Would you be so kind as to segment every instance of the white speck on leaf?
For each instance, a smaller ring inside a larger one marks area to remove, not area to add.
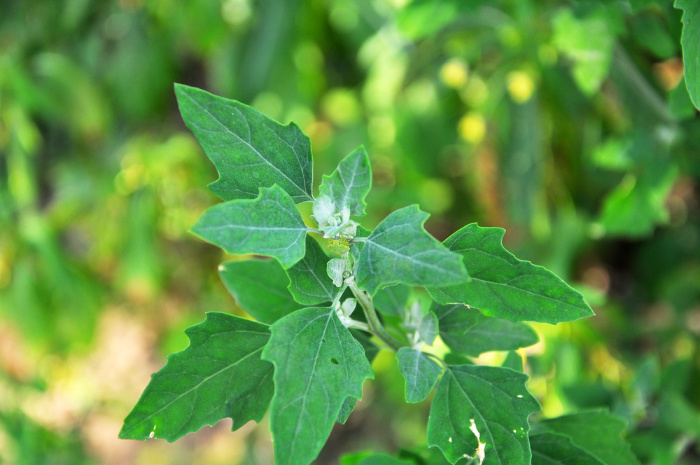
[[[517,398],[523,398],[523,395],[517,395]]]
[[[153,439],[155,436],[156,425],[154,425],[153,429],[150,433],[149,435],[149,439]]]

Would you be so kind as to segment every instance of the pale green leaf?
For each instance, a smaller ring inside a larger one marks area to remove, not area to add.
[[[580,294],[551,272],[542,267],[518,259],[503,247],[502,240],[505,230],[498,228],[482,228],[475,224],[470,224],[457,231],[444,242],[447,247],[462,256],[472,279],[467,283],[437,288],[427,288],[435,300],[442,304],[453,303],[462,303],[477,308],[487,315],[512,321],[539,321],[553,324],[564,321],[570,321],[594,315]]]
[[[320,452],[347,398],[361,399],[363,381],[374,376],[362,346],[342,324],[333,309],[306,308],[281,319],[271,326],[271,337],[263,353],[263,359],[270,361],[275,365],[274,374],[275,393],[271,405],[270,421],[277,465],[308,465]]]
[[[423,341],[428,345],[432,346],[439,332],[439,325],[437,315],[431,311],[422,317],[418,327],[418,333]]]
[[[700,1],[696,0],[676,0],[673,7],[684,10],[682,18],[683,28],[681,39],[683,54],[684,74],[687,87],[692,100],[696,108],[700,109]]]
[[[263,323],[270,324],[282,317],[303,307],[295,301],[287,288],[289,280],[282,266],[275,260],[251,260],[226,262],[220,266],[219,271],[220,276],[240,307],[257,320]]]
[[[378,311],[385,315],[399,316],[402,315],[406,308],[411,291],[411,287],[405,285],[399,284],[392,286],[386,287],[378,290],[373,299],[374,305]]]
[[[424,286],[466,282],[469,278],[460,257],[449,251],[438,241],[425,231],[423,225],[429,215],[414,205],[396,211],[387,216],[365,240],[357,265],[356,274],[359,285],[372,294],[380,287],[399,283]]]
[[[208,313],[205,321],[186,330],[191,343],[186,350],[169,355],[167,364],[153,376],[133,410],[126,418],[119,437],[123,439],[138,439],[161,438],[171,442],[206,425],[213,425],[223,418],[232,417],[234,431],[251,420],[260,421],[266,411],[273,393],[273,365],[259,357],[270,336],[267,325],[221,313]]]
[[[535,434],[530,437],[530,444],[532,452],[532,465],[606,465],[584,450],[575,445],[570,438],[564,435],[549,433]]]
[[[435,361],[420,351],[407,347],[401,347],[397,353],[398,365],[401,373],[405,379],[405,400],[410,403],[415,403],[423,401],[428,396],[435,386],[442,371],[442,367]]]
[[[286,191],[296,203],[312,200],[312,159],[309,138],[293,123],[283,126],[254,109],[239,102],[216,96],[196,88],[176,84],[175,91],[183,119],[219,172],[220,178],[210,185],[211,190],[224,200],[256,198],[259,187],[270,187],[276,184]]]
[[[577,16],[569,9],[562,9],[553,17],[553,41],[556,48],[573,61],[573,67],[572,74],[577,85],[586,95],[593,95],[599,88],[609,71],[615,43],[615,33],[610,24],[603,8],[592,9],[586,16]]]
[[[232,254],[255,254],[276,257],[284,267],[289,268],[305,256],[305,236],[308,230],[291,198],[277,185],[269,188],[260,188],[260,194],[256,199],[234,200],[213,206],[207,210],[193,227],[192,233]]]
[[[626,421],[603,410],[592,410],[545,420],[539,425],[549,432],[561,434],[570,437],[574,444],[606,465],[640,465],[639,461],[630,450],[630,446],[620,437],[626,425]]]
[[[286,271],[290,281],[289,291],[297,302],[306,305],[316,305],[325,302],[329,302],[334,299],[337,289],[333,284],[326,271],[326,266],[329,260],[319,244],[309,235],[306,236],[306,252],[304,258]]]
[[[364,147],[360,147],[341,160],[335,171],[329,176],[324,175],[319,190],[321,195],[325,195],[332,199],[337,210],[341,211],[344,207],[348,207],[352,215],[364,215],[366,204],[364,200],[371,188],[372,174],[368,155]]]
[[[477,356],[484,352],[493,351],[507,351],[529,346],[538,342],[539,338],[536,332],[526,324],[485,316],[478,310],[459,304],[450,305],[434,305],[433,310],[439,319],[440,336],[447,346],[453,351],[460,354],[470,356]]]
[[[529,465],[531,456],[528,438],[529,425],[528,417],[539,409],[539,403],[526,391],[525,383],[527,376],[509,369],[497,367],[463,365],[447,367],[432,403],[428,425],[428,443],[441,449],[451,464],[466,456],[478,456],[480,451],[485,453],[484,465]]]

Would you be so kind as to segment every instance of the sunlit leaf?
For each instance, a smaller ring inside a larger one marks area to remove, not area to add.
[[[222,248],[228,253],[237,254],[254,254],[270,256],[278,259],[283,266],[290,267],[305,256],[305,236],[308,229],[305,225],[291,198],[277,185],[270,188],[260,188],[260,194],[256,199],[234,200],[210,207],[192,228],[192,232],[207,241]]]
[[[551,323],[574,320],[594,315],[580,294],[551,272],[542,267],[518,259],[503,247],[502,242],[505,230],[498,228],[482,228],[475,224],[471,224],[464,227],[445,240],[445,245],[451,250],[460,254],[468,266],[471,282],[444,287],[429,287],[429,291],[438,303],[462,303],[477,308],[486,315],[513,321],[535,321]]]
[[[312,200],[312,160],[309,140],[295,124],[281,125],[254,109],[237,101],[226,99],[196,88],[176,84],[175,91],[183,119],[219,172],[220,178],[210,185],[211,190],[224,200],[256,198],[259,187],[269,187],[276,184],[286,191],[296,203]]]
[[[443,245],[424,230],[423,225],[429,215],[421,211],[414,205],[397,210],[384,219],[370,235],[366,238],[357,265],[356,276],[361,287],[374,294],[380,286],[402,283],[409,285],[434,285],[463,282],[469,279],[463,264],[459,256],[445,249]]]
[[[206,425],[212,425],[224,418],[232,417],[234,431],[250,420],[261,421],[273,395],[273,365],[259,357],[270,336],[267,325],[221,313],[208,313],[205,321],[186,330],[191,344],[186,350],[169,355],[167,364],[154,375],[133,410],[126,418],[119,437],[123,439],[148,439],[154,437],[165,439],[171,442]]]
[[[347,398],[361,399],[363,381],[374,376],[362,347],[342,324],[333,309],[306,308],[281,319],[271,326],[271,337],[263,353],[263,358],[275,364],[274,374],[275,394],[271,404],[270,423],[273,436],[276,461],[277,465],[308,465],[320,452]]]

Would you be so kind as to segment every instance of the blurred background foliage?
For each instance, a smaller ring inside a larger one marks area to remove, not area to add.
[[[700,208],[698,202],[700,123],[684,82],[680,48],[681,14],[670,1],[400,0],[118,0],[3,0],[0,11],[0,464],[269,464],[272,455],[266,422],[230,434],[226,421],[170,445],[158,440],[143,443],[116,440],[121,422],[167,353],[186,347],[185,327],[203,320],[205,310],[243,314],[216,275],[221,253],[187,235],[187,230],[216,198],[205,187],[217,174],[179,118],[172,86],[177,81],[242,101],[283,122],[294,121],[312,138],[317,183],[347,152],[364,143],[372,159],[375,179],[365,226],[373,226],[392,210],[415,202],[432,215],[426,227],[441,240],[467,222],[507,228],[506,245],[520,257],[548,267],[581,290],[599,314],[588,321],[537,327],[543,342],[520,353],[546,417],[590,407],[605,407],[628,420],[627,436],[643,464],[700,464]],[[395,453],[399,447],[420,451],[425,464],[445,463],[424,450],[428,402],[407,407],[403,403],[403,383],[390,354],[380,354],[374,365],[378,375],[348,423],[335,430],[317,463],[336,463],[340,452],[370,450]],[[499,364],[506,355],[491,352],[482,361]]]

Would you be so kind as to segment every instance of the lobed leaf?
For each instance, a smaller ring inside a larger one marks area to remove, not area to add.
[[[540,425],[548,432],[568,436],[575,445],[600,461],[603,465],[640,465],[639,461],[630,450],[630,446],[622,439],[621,435],[626,425],[626,421],[603,410],[591,410],[584,412],[568,415],[542,421]]]
[[[276,184],[286,191],[296,203],[312,200],[312,158],[309,139],[293,122],[284,127],[251,107],[236,101],[216,96],[197,88],[176,84],[175,91],[183,119],[215,166],[221,177],[209,186],[214,193],[224,200],[256,198],[259,187],[270,187]]]
[[[169,355],[167,364],[154,375],[134,408],[126,418],[119,435],[122,439],[146,439],[157,437],[171,442],[206,425],[212,425],[225,417],[233,418],[232,430],[236,430],[252,419],[257,422],[264,416],[273,394],[273,365],[259,357],[270,336],[268,326],[222,313],[208,313],[205,321],[186,330],[191,345],[183,351]]]
[[[506,368],[483,366],[464,365],[460,366],[447,366],[432,404],[428,425],[428,443],[441,449],[450,463],[454,463],[463,457],[483,455],[483,465],[529,465],[531,457],[528,435],[529,428],[528,417],[540,409],[538,402],[530,395],[525,386],[527,376]]]
[[[273,436],[276,461],[277,465],[308,465],[320,452],[347,398],[361,399],[363,381],[374,376],[362,346],[342,324],[333,309],[307,308],[296,312],[281,319],[271,326],[271,337],[261,356],[274,364],[274,376],[275,392],[271,405],[270,422]]]
[[[459,256],[449,251],[438,241],[425,231],[423,226],[429,215],[414,205],[397,210],[386,217],[365,240],[357,263],[356,274],[359,285],[373,295],[379,287],[400,283],[423,286],[462,283],[467,281],[469,277]]]
[[[484,352],[495,351],[508,351],[530,346],[538,342],[539,338],[536,332],[527,324],[485,316],[478,310],[459,304],[450,305],[434,305],[433,310],[438,317],[441,338],[452,351],[466,356],[477,356]]]
[[[352,215],[364,215],[366,206],[365,199],[371,188],[372,175],[369,157],[364,147],[359,147],[343,159],[333,173],[329,176],[324,175],[319,190],[321,195],[326,195],[332,199],[337,210],[341,211],[344,207],[348,207]]]
[[[271,324],[280,318],[303,307],[294,300],[287,287],[289,280],[282,266],[275,260],[254,260],[232,261],[222,264],[219,269],[219,275],[239,306],[258,321],[267,324]]]
[[[306,236],[306,252],[303,258],[293,266],[286,271],[289,278],[289,291],[296,302],[306,305],[315,305],[333,301],[338,290],[334,285],[326,270],[329,259],[316,240],[309,235]]]
[[[428,396],[435,386],[439,377],[442,373],[442,367],[435,361],[421,351],[407,347],[401,347],[397,353],[398,365],[401,373],[405,379],[405,400],[410,403],[415,403],[423,401]]]
[[[487,315],[512,321],[534,321],[552,323],[574,320],[590,316],[594,314],[581,295],[549,270],[526,261],[519,260],[503,247],[502,240],[505,230],[498,228],[482,228],[475,224],[471,224],[464,227],[445,240],[444,244],[452,251],[460,254],[468,266],[468,271],[471,278],[470,282],[455,285],[427,288],[436,301],[442,304],[461,303],[477,308]]]
[[[682,17],[683,29],[681,39],[681,43],[683,54],[684,73],[686,85],[692,101],[696,108],[700,109],[700,24],[700,4],[695,0],[675,0],[674,7],[684,11]]]
[[[305,236],[308,230],[290,197],[278,185],[268,188],[261,188],[259,196],[255,199],[234,200],[213,206],[207,210],[193,227],[192,232],[201,238],[233,254],[254,254],[275,257],[287,269],[305,256]]]

